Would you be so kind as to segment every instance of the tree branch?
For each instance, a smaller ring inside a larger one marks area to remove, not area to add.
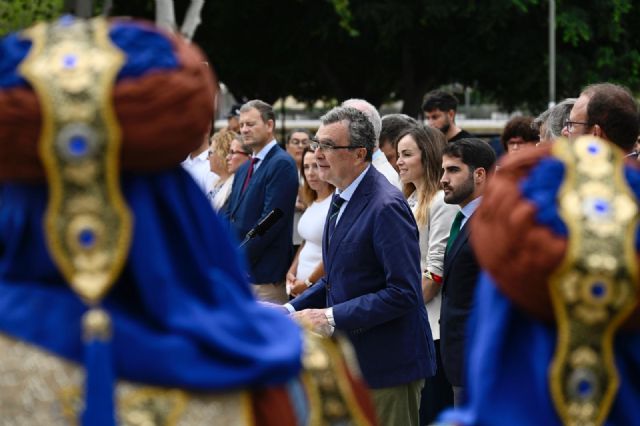
[[[191,0],[190,5],[185,16],[182,26],[180,31],[186,39],[191,40],[193,37],[198,26],[201,22],[201,11],[204,5],[205,0]]]

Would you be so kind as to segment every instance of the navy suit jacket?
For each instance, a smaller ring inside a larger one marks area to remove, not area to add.
[[[226,214],[236,235],[240,240],[244,239],[246,233],[275,208],[282,209],[283,217],[270,228],[264,235],[255,237],[243,247],[249,264],[249,281],[257,284],[283,281],[293,256],[292,236],[293,228],[293,217],[299,182],[296,165],[291,156],[276,145],[268,153],[253,174],[246,190],[242,193],[242,188],[251,164],[249,160],[237,170],[229,200]]]
[[[432,376],[435,372],[434,348],[427,316],[422,300],[419,241],[417,227],[412,213],[400,191],[373,167],[370,167],[343,211],[332,237],[331,246],[327,245],[327,218],[323,242],[324,277],[291,303],[296,310],[332,307],[337,330],[345,333],[353,344],[364,377],[371,388],[391,387]]]
[[[445,374],[449,382],[454,386],[464,386],[465,352],[465,343],[467,339],[467,323],[473,305],[475,289],[480,270],[478,263],[469,241],[471,216],[461,230],[449,251],[445,254],[443,276],[442,299],[440,321],[440,338],[441,356]]]

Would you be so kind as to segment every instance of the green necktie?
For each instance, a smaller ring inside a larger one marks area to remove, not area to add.
[[[456,239],[460,231],[462,221],[465,217],[461,210],[459,211],[456,216],[453,222],[451,227],[449,236],[446,249],[446,252],[448,252]]]

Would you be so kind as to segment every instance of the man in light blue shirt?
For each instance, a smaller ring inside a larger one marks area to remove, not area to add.
[[[402,194],[371,163],[375,140],[373,127],[362,111],[349,107],[337,107],[326,114],[312,144],[319,169],[320,178],[334,185],[336,189],[325,225],[323,239],[323,257],[325,276],[286,306],[295,318],[311,326],[320,334],[331,335],[335,329],[348,337],[354,347],[364,379],[371,388],[374,405],[381,425],[418,425],[419,396],[425,379],[435,373],[434,347],[426,311],[422,302],[420,256],[417,227],[412,213]]]

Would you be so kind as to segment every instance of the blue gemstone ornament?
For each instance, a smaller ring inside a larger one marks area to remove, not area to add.
[[[78,235],[78,240],[81,246],[85,248],[89,248],[93,246],[95,244],[96,238],[95,232],[91,229],[83,229]]]
[[[59,19],[59,24],[62,26],[67,27],[73,24],[74,20],[73,16],[68,14],[63,16]]]
[[[70,138],[68,145],[69,153],[76,157],[80,157],[86,155],[88,150],[88,143],[85,137],[79,135],[75,135]]]
[[[77,63],[77,56],[74,54],[68,54],[63,57],[63,67],[66,69],[72,69],[76,67]]]
[[[585,398],[589,397],[592,392],[593,388],[593,384],[587,379],[582,378],[578,383],[577,386],[577,391],[578,395],[584,398]]]
[[[597,213],[604,214],[608,212],[609,210],[609,203],[603,200],[595,200],[594,203],[594,208]]]
[[[606,293],[606,287],[604,283],[600,282],[595,282],[591,287],[591,293],[593,297],[599,299],[603,297]]]

